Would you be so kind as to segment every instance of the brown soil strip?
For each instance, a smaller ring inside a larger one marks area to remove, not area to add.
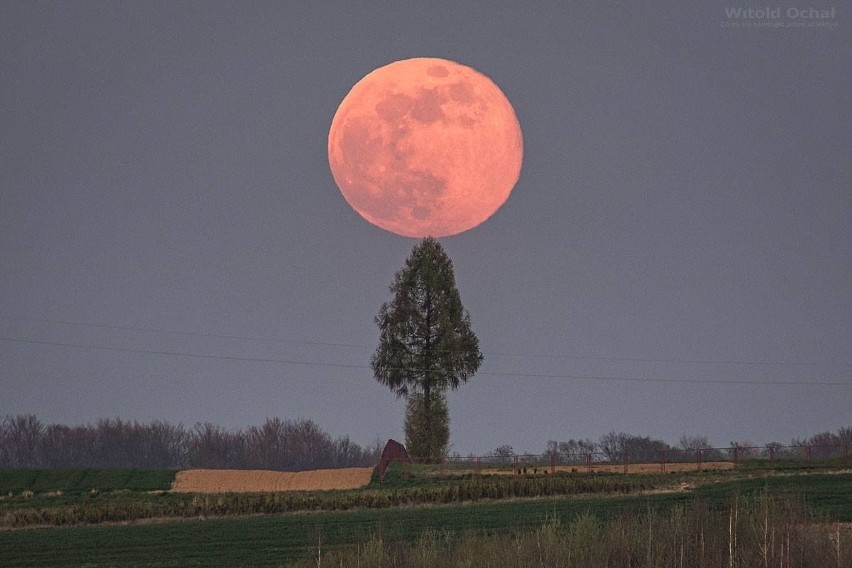
[[[373,468],[346,468],[297,472],[283,472],[259,470],[189,470],[179,471],[172,486],[172,492],[206,493],[303,491],[355,489],[366,486],[370,481]]]
[[[698,465],[694,462],[677,462],[662,464],[627,464],[627,473],[654,473],[687,472],[698,471]],[[592,464],[591,470],[595,473],[624,473],[625,469],[624,464]],[[717,471],[734,469],[735,463],[722,461],[720,462],[702,462],[700,471]],[[556,472],[569,472],[586,473],[590,470],[586,464],[579,464],[575,465],[556,465]],[[486,469],[481,473],[493,475],[513,475],[513,471],[505,469]],[[537,467],[537,473],[550,472],[550,466]],[[532,469],[527,466],[527,472],[532,474]]]

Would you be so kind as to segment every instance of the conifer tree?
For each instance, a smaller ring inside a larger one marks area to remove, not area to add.
[[[456,286],[452,263],[439,242],[428,236],[415,246],[391,285],[392,300],[383,304],[375,320],[380,330],[380,343],[371,360],[375,378],[390,389],[399,397],[407,399],[409,407],[406,414],[406,439],[413,456],[438,461],[446,452],[449,439],[448,415],[444,392],[457,388],[475,374],[483,359],[477,338],[471,327],[469,312],[464,309]]]

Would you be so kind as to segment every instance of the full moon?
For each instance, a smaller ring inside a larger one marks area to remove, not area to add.
[[[376,69],[357,82],[340,104],[331,124],[328,141],[329,164],[335,181],[347,202],[367,221],[390,232],[409,237],[438,237],[458,234],[477,226],[490,217],[506,202],[519,177],[523,155],[522,133],[513,108],[504,94],[488,77],[471,68],[449,60],[433,58],[414,58],[395,62]]]

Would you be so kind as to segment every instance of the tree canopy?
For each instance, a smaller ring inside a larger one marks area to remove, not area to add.
[[[463,306],[455,282],[452,262],[436,239],[427,237],[414,247],[404,266],[395,276],[390,288],[394,298],[382,305],[375,320],[380,330],[379,345],[371,360],[375,378],[393,391],[396,395],[421,404],[423,409],[415,413],[409,408],[409,416],[419,418],[405,421],[425,430],[420,433],[405,431],[408,444],[414,439],[428,440],[422,450],[428,453],[417,457],[436,459],[446,450],[447,441],[443,442],[434,435],[441,430],[435,427],[435,411],[441,409],[441,395],[447,390],[454,390],[476,373],[483,359],[477,338],[472,329],[469,314]]]

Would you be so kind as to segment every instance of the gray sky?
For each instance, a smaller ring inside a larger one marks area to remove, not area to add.
[[[481,453],[507,443],[519,450],[542,451],[548,439],[593,438],[614,429],[676,441],[680,434],[707,434],[713,443],[780,441],[850,424],[852,401],[852,17],[842,2],[768,2],[782,17],[735,20],[725,9],[756,7],[744,0],[686,2],[390,3],[342,2],[6,2],[0,11],[0,414],[35,413],[48,422],[82,423],[109,417],[246,427],[272,416],[312,418],[333,434],[350,434],[358,443],[402,435],[403,404],[373,379],[367,364],[379,337],[372,318],[389,295],[388,286],[416,241],[376,229],[349,207],[334,184],[326,158],[327,133],[335,110],[352,85],[373,69],[399,59],[425,56],[449,58],[488,74],[513,103],[524,134],[525,160],[519,183],[503,208],[474,230],[440,240],[455,263],[457,281],[486,358],[479,375],[449,397],[454,450]],[[836,10],[820,27],[799,27],[787,10],[810,6]]]

